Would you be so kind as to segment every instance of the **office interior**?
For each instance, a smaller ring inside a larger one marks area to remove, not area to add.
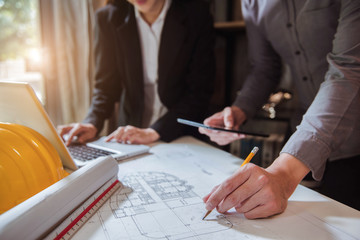
[[[55,126],[65,124],[82,121],[87,114],[91,101],[95,75],[93,28],[94,24],[95,11],[106,4],[107,0],[86,0],[80,1],[60,0],[0,0],[0,62],[0,81],[11,82],[28,82],[33,88]],[[210,9],[213,17],[216,36],[215,49],[216,63],[215,90],[207,110],[209,116],[232,104],[245,79],[250,67],[247,52],[247,40],[245,23],[241,14],[241,0],[203,0],[209,3]],[[290,121],[292,113],[298,97],[292,84],[289,68],[284,63],[282,79],[276,91],[269,97],[268,102],[259,110],[254,118],[246,122],[242,130],[269,134],[269,137],[248,136],[222,147],[212,142],[206,137],[200,140],[220,150],[228,152],[237,157],[245,159],[254,146],[258,146],[260,150],[252,159],[252,163],[267,168],[277,156],[289,136],[291,130]],[[101,135],[107,135],[116,129],[116,112],[107,120]],[[300,183],[316,191],[318,183],[310,178]]]
[[[56,125],[82,121],[89,107],[94,80],[93,43],[93,28],[95,11],[106,4],[106,0],[70,1],[29,0],[27,1],[3,1],[2,11],[5,21],[5,14],[15,16],[15,11],[22,13],[25,17],[14,22],[12,29],[6,28],[13,31],[10,35],[2,38],[4,45],[0,68],[0,75],[1,81],[25,81],[31,83],[45,107],[52,121]],[[208,111],[209,116],[231,104],[243,82],[249,69],[249,65],[247,57],[247,43],[245,25],[241,15],[241,3],[237,0],[207,0],[210,4],[210,10],[213,15],[216,38],[215,52],[216,56],[216,71],[215,90]],[[254,163],[266,167],[278,154],[285,139],[289,126],[288,122],[292,111],[292,106],[296,100],[287,66],[284,66],[283,78],[278,89],[254,119],[246,124],[242,129],[270,134],[270,138],[248,137],[221,148],[239,157],[245,157],[255,143],[260,146],[260,154],[255,155]],[[108,122],[102,133],[104,136],[116,128],[116,120],[114,116]],[[9,39],[15,39],[22,51],[15,51]],[[30,32],[16,37],[16,32],[20,32],[23,27],[31,28]]]

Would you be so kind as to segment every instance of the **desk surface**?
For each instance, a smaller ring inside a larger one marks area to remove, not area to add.
[[[360,239],[360,212],[326,197],[300,185],[289,200],[288,207],[284,213],[270,218],[257,220],[247,220],[243,215],[231,210],[225,215],[213,211],[206,222],[201,220],[206,211],[202,199],[213,187],[221,182],[235,171],[240,165],[242,160],[232,155],[189,137],[183,137],[169,144],[159,143],[153,145],[150,154],[120,162],[118,177],[124,186],[109,199],[102,207],[77,233],[73,239],[205,239],[290,239]]]

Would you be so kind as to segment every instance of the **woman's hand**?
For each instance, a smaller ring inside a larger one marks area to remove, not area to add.
[[[160,136],[154,129],[150,128],[144,128],[146,129],[139,128],[129,125],[125,126],[119,127],[117,129],[107,137],[106,141],[110,141],[114,139],[118,142],[122,143],[135,144],[149,144],[156,141],[160,138]]]

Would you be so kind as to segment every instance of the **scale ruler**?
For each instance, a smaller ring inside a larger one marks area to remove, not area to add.
[[[99,209],[114,192],[122,186],[120,182],[115,178],[106,183],[92,195],[78,208],[69,216],[44,239],[51,240],[49,239],[58,240],[62,239],[65,240],[70,239],[95,212]]]

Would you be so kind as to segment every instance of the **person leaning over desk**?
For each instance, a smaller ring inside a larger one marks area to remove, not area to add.
[[[68,145],[76,135],[79,142],[83,143],[95,137],[102,130],[105,119],[111,115],[115,102],[120,101],[119,118],[119,127],[108,136],[108,140],[115,139],[119,142],[146,144],[157,140],[170,141],[184,134],[197,134],[196,129],[179,125],[176,121],[177,117],[196,119],[201,122],[206,115],[206,111],[213,89],[215,63],[214,54],[214,44],[215,38],[212,18],[209,12],[209,5],[199,0],[113,0],[96,12],[95,45],[95,58],[96,74],[95,87],[91,107],[85,120],[81,123],[59,126],[58,130],[61,136],[69,133]]]
[[[204,199],[208,211],[216,207],[219,212],[224,212],[233,207],[248,218],[262,218],[283,212],[286,208],[288,199],[305,175],[311,170],[314,179],[322,181],[320,192],[352,207],[360,210],[359,172],[360,166],[360,6],[360,1],[340,0],[297,1],[283,0],[264,1],[258,0],[242,0],[242,10],[246,24],[249,46],[249,56],[252,69],[232,106],[206,119],[204,123],[211,126],[225,126],[229,128],[237,128],[246,120],[252,117],[255,113],[266,101],[270,93],[274,91],[280,79],[282,61],[290,66],[299,100],[298,111],[304,110],[304,115],[296,122],[297,128],[283,148],[278,158],[266,170],[250,163],[241,168],[232,176],[216,187]],[[207,135],[221,146],[243,137],[237,134],[222,133],[201,128],[200,132]]]

